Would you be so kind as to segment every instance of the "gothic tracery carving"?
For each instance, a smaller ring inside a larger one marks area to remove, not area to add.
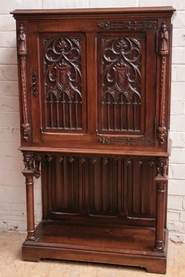
[[[44,59],[45,81],[45,97],[47,105],[46,108],[47,112],[46,117],[51,119],[47,127],[68,129],[75,128],[82,128],[81,116],[82,102],[82,83],[81,60],[81,37],[43,37],[44,47]],[[57,115],[55,115],[56,109],[57,111]]]
[[[141,51],[142,37],[101,37],[102,57],[102,108],[104,121],[103,122],[103,130],[114,130],[118,131],[134,130],[135,129],[140,130],[140,125],[139,121],[141,108]],[[133,115],[135,119],[135,126],[129,126],[125,119],[126,118],[125,113],[129,118],[130,113],[134,113],[137,109],[137,114]],[[128,111],[128,106],[130,107],[130,111]]]
[[[45,49],[45,66],[46,74],[45,78],[46,90],[46,99],[50,92],[54,93],[58,100],[63,92],[67,94],[70,100],[71,100],[76,92],[82,98],[81,91],[81,70],[80,66],[81,58],[81,49],[80,38],[66,38],[60,37],[62,38],[57,38],[51,39]]]
[[[141,50],[141,46],[139,40],[134,38],[119,37],[117,38],[109,38],[107,37],[102,39],[103,50],[102,48],[103,56],[103,86],[104,84],[103,99],[104,99],[107,93],[110,93],[115,101],[119,98],[119,94],[122,93],[124,94],[129,104],[134,93],[138,95],[139,98],[141,98],[139,84],[140,86],[141,71],[140,64]]]

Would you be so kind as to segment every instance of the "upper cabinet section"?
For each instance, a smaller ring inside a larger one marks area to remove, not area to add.
[[[17,22],[17,44],[20,102],[21,138],[21,147],[45,147],[60,148],[66,151],[71,151],[95,153],[125,153],[129,151],[150,151],[154,153],[167,152],[170,105],[171,46],[171,19],[174,9],[170,7],[153,8],[115,9],[49,10],[16,10],[12,12]]]

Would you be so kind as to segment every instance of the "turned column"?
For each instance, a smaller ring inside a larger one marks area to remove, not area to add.
[[[35,229],[34,212],[34,189],[33,185],[34,185],[33,179],[34,173],[30,171],[31,172],[23,172],[24,177],[25,175],[26,180],[25,185],[26,183],[26,197],[27,215],[27,239],[30,240],[34,240],[36,239],[35,234]]]
[[[24,169],[22,172],[26,179],[26,183],[25,181],[26,187],[26,196],[27,216],[27,239],[30,240],[36,240],[37,238],[35,234],[35,229],[34,210],[34,184],[33,177],[39,178],[38,177],[40,176],[39,167],[39,163],[40,159],[37,154],[29,153],[31,152],[25,152],[27,153],[23,153],[24,159],[25,168]]]
[[[159,162],[157,169],[158,173],[156,177],[155,176],[156,188],[156,223],[155,242],[155,250],[162,251],[164,250],[165,244],[165,238],[166,218],[166,200],[167,186],[168,178],[167,180],[166,169],[167,171],[166,159],[161,158],[160,157]]]

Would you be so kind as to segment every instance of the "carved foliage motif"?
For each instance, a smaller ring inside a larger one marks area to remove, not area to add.
[[[81,37],[63,37],[47,38],[43,38],[44,48],[44,60],[45,82],[45,92],[47,115],[45,115],[51,119],[47,122],[47,127],[56,128],[81,128],[81,120],[76,122],[77,118],[81,118],[82,91],[81,93],[81,89],[82,82],[81,63]],[[57,115],[54,114],[57,109]]]
[[[102,74],[103,92],[102,96],[103,114],[103,119],[107,118],[102,129],[107,130],[138,130],[140,129],[140,122],[138,122],[140,117],[141,93],[141,44],[142,38],[122,37],[104,37],[101,39],[102,53]],[[129,117],[134,117],[135,122],[133,126],[128,125]],[[127,110],[130,105],[130,111]]]
[[[34,70],[32,73],[32,87],[34,96],[37,96],[38,94],[37,78],[37,72]]]
[[[23,121],[21,126],[23,130],[23,137],[25,141],[29,141],[31,130],[30,125],[28,119],[27,98],[26,73],[26,57],[27,53],[26,38],[26,34],[23,25],[21,24],[18,30],[17,39],[17,47],[18,55],[20,59],[20,64],[21,80],[22,100],[23,117]]]

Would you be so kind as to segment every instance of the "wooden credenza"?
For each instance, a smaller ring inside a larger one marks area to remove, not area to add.
[[[22,173],[26,179],[27,215],[27,237],[22,247],[23,259],[35,261],[45,258],[83,261],[144,267],[149,272],[166,273],[167,244],[166,213],[167,207],[168,139],[170,104],[171,48],[172,34],[171,17],[174,11],[172,7],[156,7],[152,8],[48,10],[16,10],[12,12],[16,20],[20,106],[21,146],[25,167]],[[42,189],[42,220],[35,229],[34,214],[33,179],[41,176]]]

